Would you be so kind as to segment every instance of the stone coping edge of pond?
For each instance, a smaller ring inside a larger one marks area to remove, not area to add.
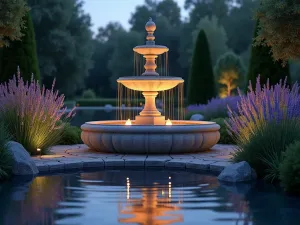
[[[198,153],[161,155],[132,155],[102,153],[91,150],[85,145],[82,144],[78,145],[73,145],[55,146],[51,148],[51,155],[38,156],[32,157],[40,173],[41,174],[45,174],[72,171],[83,171],[93,169],[120,169],[124,168],[128,169],[141,168],[174,169],[200,171],[207,171],[216,173],[220,173],[224,168],[230,164],[230,154],[237,148],[233,145],[229,145],[217,144],[210,150]]]

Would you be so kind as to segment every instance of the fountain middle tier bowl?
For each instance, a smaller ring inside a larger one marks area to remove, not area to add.
[[[97,121],[87,122],[81,126],[82,131],[81,136],[84,143],[92,149],[102,152],[133,154],[159,154],[182,153],[200,152],[211,148],[219,141],[220,135],[219,131],[220,127],[219,125],[213,122],[199,121],[190,121],[178,120],[172,121],[172,125],[166,126],[168,125],[134,125],[134,121],[132,121],[132,125],[125,125],[125,121],[119,120],[117,121]]]
[[[162,76],[153,76],[143,75],[141,76],[120,77],[117,81],[117,82],[122,84],[126,87],[132,90],[141,91],[163,91],[171,89],[175,87],[179,84],[184,82],[183,78],[178,77]]]
[[[137,47],[133,48],[133,51],[138,53],[142,55],[160,55],[170,50],[165,46],[157,45],[142,45],[140,46],[135,46]]]

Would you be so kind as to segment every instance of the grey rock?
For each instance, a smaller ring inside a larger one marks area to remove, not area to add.
[[[112,108],[112,105],[111,104],[107,104],[103,107],[108,108]]]
[[[8,143],[8,151],[12,157],[12,171],[13,175],[19,175],[30,176],[35,175],[39,173],[39,171],[34,161],[24,147],[19,143],[12,141]]]
[[[190,120],[195,121],[203,121],[204,120],[204,116],[200,114],[193,114],[190,119]]]
[[[254,171],[247,162],[243,161],[238,163],[232,164],[226,167],[225,168],[220,174],[218,177],[219,182],[220,181],[229,182],[243,182],[252,181],[255,177],[256,179],[256,175]]]

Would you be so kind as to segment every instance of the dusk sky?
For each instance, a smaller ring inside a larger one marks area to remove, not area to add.
[[[90,14],[92,20],[93,26],[93,32],[97,32],[98,27],[105,26],[108,22],[113,21],[117,21],[121,23],[125,28],[129,28],[128,21],[132,12],[134,11],[136,6],[144,4],[144,0],[85,0],[84,10]],[[178,4],[183,10],[184,0],[177,0]],[[182,11],[182,16],[186,16],[186,12]]]

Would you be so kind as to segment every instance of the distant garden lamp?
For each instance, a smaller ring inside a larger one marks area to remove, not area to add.
[[[42,149],[38,148],[37,149],[38,154],[42,155],[41,154],[41,150]]]

